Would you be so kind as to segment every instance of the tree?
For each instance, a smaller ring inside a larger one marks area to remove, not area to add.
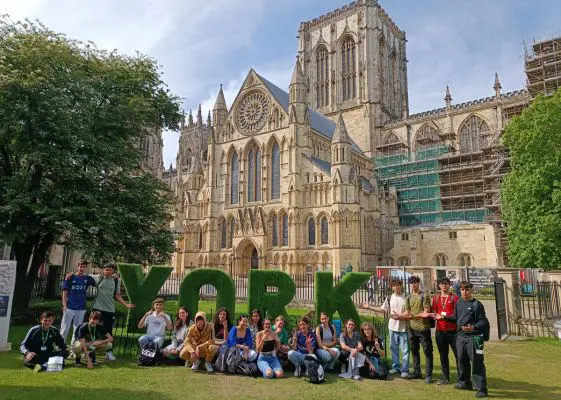
[[[546,97],[540,96],[520,115],[515,117],[509,122],[504,135],[504,143],[510,150],[512,168],[502,185],[501,190],[504,219],[508,222],[507,229],[509,244],[508,252],[510,263],[518,267],[528,267],[548,269],[561,267],[561,89],[552,96]]]
[[[141,55],[129,56],[97,49],[93,43],[84,44],[49,30],[38,22],[15,23],[3,16],[0,20],[0,240],[12,244],[17,258],[17,268],[14,310],[23,310],[27,306],[39,265],[44,261],[49,247],[55,243],[68,243],[99,259],[158,262],[168,258],[173,249],[173,239],[168,227],[169,213],[174,198],[163,183],[140,169],[141,156],[138,144],[148,130],[177,129],[181,117],[177,98],[171,94],[162,80],[155,60]]]

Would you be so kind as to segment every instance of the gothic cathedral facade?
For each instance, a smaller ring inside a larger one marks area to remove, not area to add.
[[[163,176],[178,198],[172,226],[179,236],[172,262],[177,272],[194,268],[211,266],[235,274],[245,274],[250,269],[276,269],[299,275],[321,270],[337,274],[350,263],[355,270],[370,270],[379,265],[435,265],[460,263],[460,255],[467,254],[470,265],[501,265],[501,251],[497,228],[487,217],[497,211],[488,204],[495,192],[486,189],[484,171],[495,160],[483,154],[502,127],[509,110],[517,110],[529,102],[525,91],[501,95],[498,79],[495,83],[495,96],[466,104],[452,106],[450,92],[446,97],[447,107],[409,116],[407,80],[406,37],[375,0],[359,0],[311,21],[300,23],[298,57],[287,92],[251,69],[232,105],[228,108],[221,88],[205,123],[199,108],[195,121],[191,113],[182,126],[176,167],[163,171]],[[442,171],[450,171],[455,164],[461,169],[468,160],[476,165],[474,175],[448,182]],[[425,189],[415,171],[401,177],[403,170],[412,171],[422,164],[422,168],[434,168],[431,186]],[[442,245],[441,238],[449,232],[455,232],[455,242]],[[414,194],[427,193],[412,205],[407,202]],[[453,213],[459,199],[463,213]],[[447,199],[448,187],[460,188],[459,195],[452,190]]]

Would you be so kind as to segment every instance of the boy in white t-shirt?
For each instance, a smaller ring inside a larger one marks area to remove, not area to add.
[[[171,330],[173,327],[170,317],[164,313],[164,298],[156,298],[153,303],[153,308],[145,314],[139,322],[138,327],[139,328],[147,327],[146,334],[139,338],[139,343],[141,347],[149,342],[154,342],[161,348],[164,342],[166,333],[166,329]]]
[[[401,373],[402,378],[409,378],[409,357],[408,334],[408,326],[407,321],[409,318],[406,308],[406,298],[402,291],[402,282],[398,279],[392,279],[390,283],[393,293],[389,300],[389,304],[385,303],[386,309],[389,313],[390,317],[388,325],[390,333],[390,349],[392,357],[392,367],[389,372],[390,374]],[[401,349],[401,363],[400,361],[399,352]]]

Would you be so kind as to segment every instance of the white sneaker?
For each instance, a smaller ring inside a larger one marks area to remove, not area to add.
[[[75,360],[76,358],[76,354],[72,351],[70,351],[69,356],[66,358],[69,360]]]
[[[300,375],[300,365],[296,365],[298,366],[295,366],[294,377],[299,377]]]
[[[205,362],[205,367],[206,371],[210,373],[210,372],[214,372],[214,370],[211,363],[209,362]]]
[[[191,369],[194,371],[198,370],[200,365],[200,360],[197,360],[192,364]]]
[[[105,357],[106,361],[116,361],[116,357],[113,355],[112,351],[108,351],[107,353],[106,351],[106,355]]]

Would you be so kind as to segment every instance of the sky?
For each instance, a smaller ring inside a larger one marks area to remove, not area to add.
[[[0,0],[0,14],[9,14],[13,20],[38,19],[51,29],[78,40],[95,42],[98,47],[133,55],[137,51],[155,58],[161,67],[163,78],[173,93],[181,98],[184,110],[195,109],[201,104],[204,118],[213,106],[220,84],[224,85],[226,104],[231,105],[248,71],[252,68],[280,87],[287,89],[296,57],[298,23],[317,17],[348,3],[343,0],[19,0]],[[454,104],[493,95],[494,73],[498,73],[504,92],[521,89],[525,86],[524,63],[524,44],[551,34],[561,35],[561,0],[378,0],[394,22],[407,34],[408,77],[410,113],[416,113],[444,106],[445,87],[449,85]],[[179,136],[178,132],[164,132],[164,162],[166,167],[175,162]]]

